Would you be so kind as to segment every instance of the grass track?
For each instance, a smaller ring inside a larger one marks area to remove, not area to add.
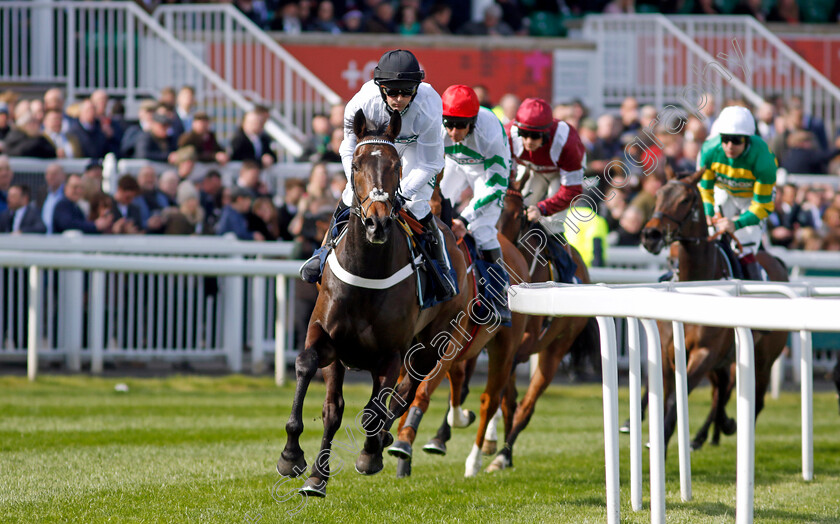
[[[301,484],[299,480],[284,482],[273,469],[285,441],[284,427],[291,405],[292,387],[275,388],[270,379],[235,376],[222,378],[178,377],[166,379],[102,379],[43,376],[33,385],[18,377],[0,377],[0,522],[237,522],[397,522],[605,522],[604,467],[600,385],[552,387],[545,394],[530,425],[517,442],[514,470],[463,480],[464,461],[474,438],[474,429],[456,430],[447,457],[429,457],[418,450],[433,433],[443,416],[446,392],[438,392],[420,429],[412,479],[395,480],[395,460],[387,456],[385,471],[371,478],[361,477],[352,470],[355,455],[345,449],[335,452],[345,467],[333,475],[326,500],[310,500],[299,509],[296,495],[281,503],[275,500]],[[802,482],[798,394],[787,392],[777,402],[770,399],[757,424],[755,522],[840,523],[840,420],[834,393],[815,394],[815,482]],[[692,456],[694,501],[681,503],[675,447],[666,466],[668,522],[733,522],[735,499],[735,438],[726,436],[719,448],[706,447]],[[322,384],[314,383],[304,409],[306,428],[301,442],[310,465],[321,437],[320,409],[324,392]],[[649,522],[649,512],[632,513],[629,504],[629,443],[624,436],[621,449],[622,522]],[[370,386],[357,384],[346,387],[345,427],[366,402]],[[701,388],[690,397],[691,428],[696,430],[708,410],[709,389]],[[120,382],[130,385],[130,393],[116,393],[113,386]],[[478,395],[472,394],[466,405],[475,409]],[[621,417],[628,413],[625,389]],[[339,439],[350,441],[342,428]]]

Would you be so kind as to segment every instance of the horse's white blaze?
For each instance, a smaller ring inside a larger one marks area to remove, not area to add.
[[[472,448],[466,460],[465,467],[465,477],[475,477],[479,472],[482,465],[481,449],[474,443]]]
[[[497,431],[498,421],[502,418],[502,413],[500,407],[489,422],[487,428],[485,435],[485,440],[493,441],[497,441]]]
[[[369,198],[373,201],[378,202],[383,202],[388,201],[389,195],[388,193],[379,188],[373,188],[369,194]]]
[[[450,409],[447,415],[447,421],[452,428],[461,428],[469,426],[469,411],[458,406],[454,406],[450,405]]]
[[[371,151],[370,156],[374,156],[378,157],[382,155],[382,151],[380,150],[376,150],[372,152]]]

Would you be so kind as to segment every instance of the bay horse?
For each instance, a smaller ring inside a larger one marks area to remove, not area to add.
[[[500,326],[497,322],[489,321],[474,311],[478,302],[487,299],[478,295],[474,272],[469,271],[466,286],[460,289],[467,303],[465,310],[456,317],[458,327],[452,331],[452,339],[445,355],[418,389],[410,409],[401,419],[397,442],[387,451],[398,458],[397,477],[409,476],[411,472],[412,446],[415,440],[420,419],[428,408],[431,396],[447,374],[450,384],[450,405],[447,423],[455,427],[467,427],[471,422],[470,413],[462,409],[462,387],[465,381],[465,363],[476,358],[482,349],[486,347],[489,359],[487,383],[480,400],[480,412],[476,438],[465,465],[465,477],[476,476],[481,468],[481,451],[484,443],[487,426],[499,407],[503,390],[509,379],[518,344],[524,334],[526,315],[513,312],[511,326]],[[528,269],[524,257],[509,240],[498,234],[505,264],[510,270],[511,285],[522,283]],[[464,241],[459,241],[464,257],[470,258]]]
[[[538,365],[531,379],[523,400],[516,405],[517,395],[514,372],[509,378],[503,401],[503,413],[505,429],[505,444],[487,468],[488,473],[512,466],[513,446],[520,432],[524,430],[533,414],[537,401],[553,379],[562,360],[571,351],[583,352],[597,350],[600,346],[597,324],[594,319],[583,317],[560,317],[528,316],[526,328],[514,360],[514,366],[528,361],[531,354],[538,354]],[[546,239],[540,230],[529,229],[526,215],[522,190],[530,175],[529,171],[519,180],[512,177],[504,202],[504,206],[498,225],[500,233],[518,247],[529,268],[527,278],[532,282],[552,281],[550,264],[539,253],[545,253]],[[591,283],[586,265],[577,250],[569,243],[564,245],[576,266],[575,275],[580,283]]]
[[[732,275],[728,262],[718,246],[717,240],[709,238],[702,201],[697,185],[703,174],[702,170],[680,180],[672,171],[668,171],[668,182],[657,191],[654,213],[642,231],[642,243],[647,250],[657,255],[666,244],[672,246],[672,255],[676,249],[677,281],[717,280]],[[716,423],[716,437],[721,427],[726,435],[735,431],[735,421],[725,415],[725,407],[733,387],[730,369],[734,360],[734,329],[686,324],[684,328],[687,357],[687,381],[689,394],[708,374],[713,386],[713,399],[712,408],[705,424],[694,440],[695,449],[700,447],[712,422]],[[788,336],[788,332],[753,330],[755,354],[756,418],[764,406],[764,396],[769,383],[772,364],[784,348]],[[674,351],[672,324],[668,322],[658,322],[663,354],[665,414],[665,439],[666,447],[676,425]],[[785,266],[766,251],[757,251],[756,257],[771,281],[787,282],[788,276]]]
[[[364,114],[360,109],[354,116],[353,131],[358,140],[352,160],[353,215],[346,227],[344,237],[327,260],[317,301],[307,329],[305,347],[295,361],[296,385],[291,414],[286,425],[287,441],[276,468],[280,475],[293,478],[305,472],[306,461],[298,439],[303,431],[302,408],[308,386],[318,368],[322,368],[326,391],[322,414],[324,429],[320,451],[301,490],[302,494],[324,497],[329,478],[332,440],[341,424],[344,408],[342,388],[346,367],[370,371],[373,381],[372,394],[361,415],[366,440],[355,465],[357,472],[371,476],[383,469],[382,450],[394,441],[389,431],[392,424],[408,407],[421,381],[435,366],[439,357],[431,342],[435,335],[450,331],[449,321],[464,308],[463,295],[421,311],[417,298],[417,280],[411,268],[413,263],[408,239],[396,220],[398,206],[397,193],[402,172],[400,156],[394,142],[400,131],[401,116],[394,111],[385,130],[370,130]],[[447,249],[462,289],[465,282],[465,263],[448,228],[441,227],[446,239]],[[412,370],[397,384],[402,365]],[[394,274],[407,272],[406,279]]]

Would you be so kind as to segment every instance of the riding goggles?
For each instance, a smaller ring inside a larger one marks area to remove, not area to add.
[[[390,88],[384,85],[381,88],[384,94],[389,97],[398,97],[396,96],[413,97],[417,92],[417,86],[410,88]]]
[[[472,121],[473,119],[469,118],[449,117],[443,117],[443,126],[448,129],[466,129]]]
[[[742,145],[746,142],[746,137],[742,135],[735,135],[721,134],[721,143],[725,143],[729,142],[735,145]]]
[[[536,131],[528,131],[519,129],[518,134],[522,139],[541,139],[544,137],[544,133]]]

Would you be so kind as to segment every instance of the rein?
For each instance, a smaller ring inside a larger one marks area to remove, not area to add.
[[[692,197],[688,210],[682,218],[677,218],[661,211],[654,211],[651,218],[661,219],[666,219],[677,226],[676,236],[670,227],[665,226],[665,241],[669,244],[674,241],[689,242],[696,244],[706,241],[714,240],[711,238],[696,236],[684,236],[679,233],[685,225],[686,220],[693,214],[697,215],[695,219],[699,218],[699,213],[696,206],[699,196],[698,191],[687,183],[675,180],[668,183],[679,183],[688,187]]]

